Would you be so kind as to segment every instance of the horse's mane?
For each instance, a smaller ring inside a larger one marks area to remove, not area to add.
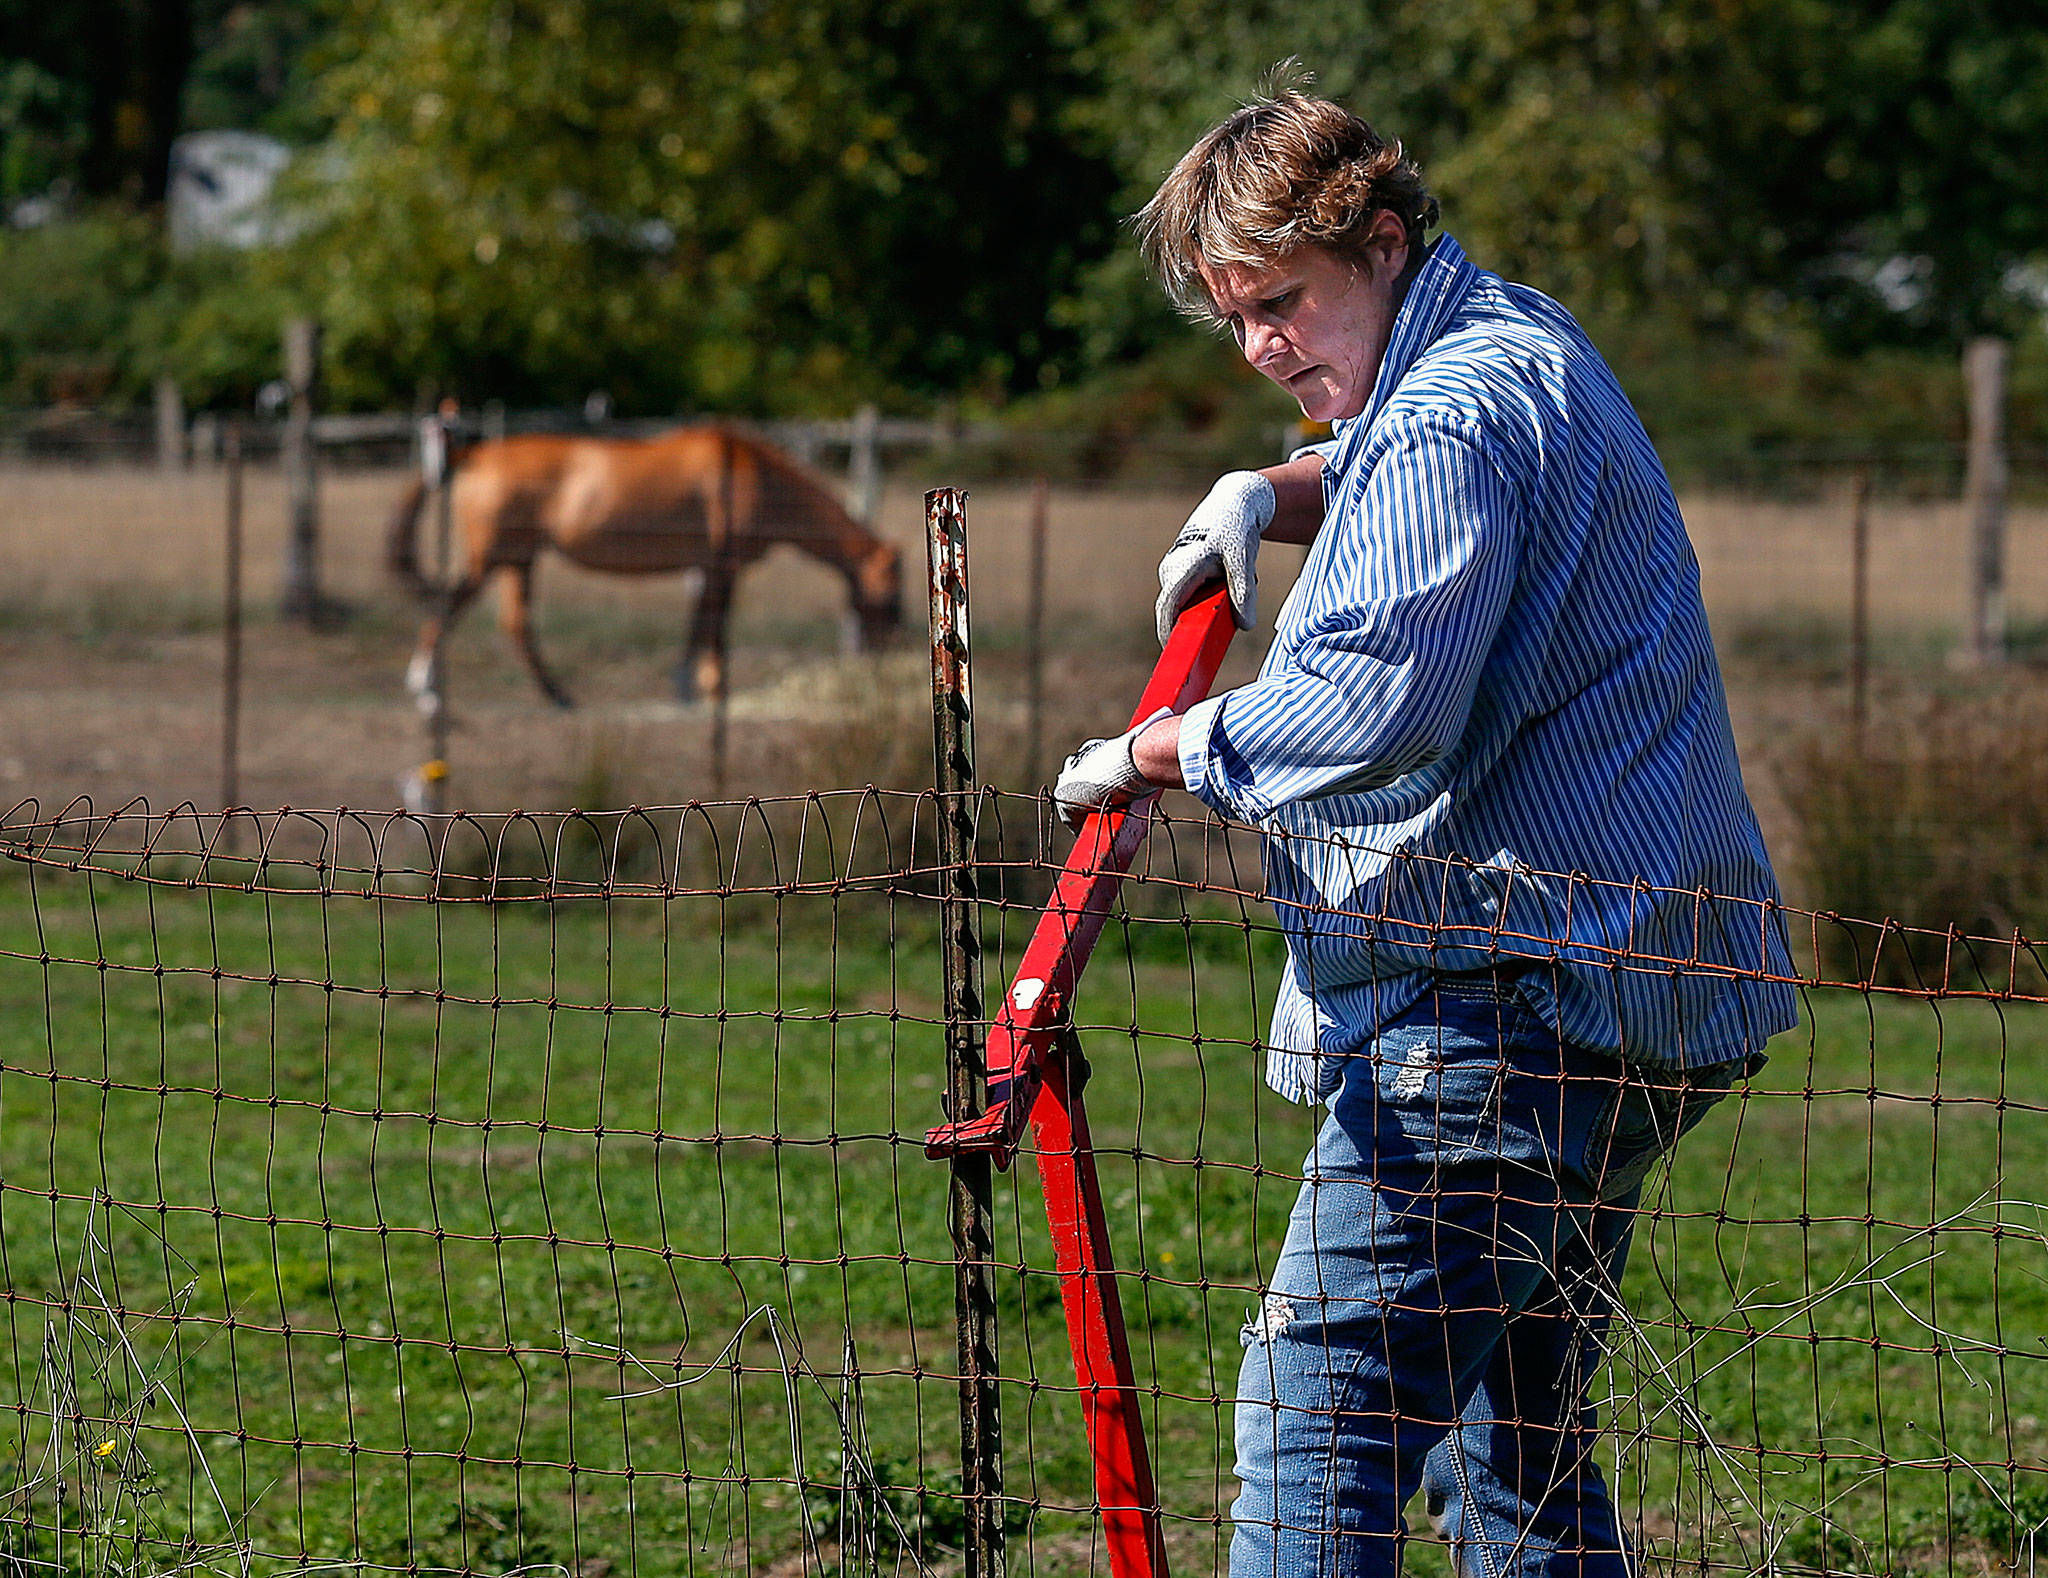
[[[759,469],[763,483],[763,520],[788,527],[801,522],[825,527],[838,540],[836,545],[849,562],[886,545],[885,540],[850,514],[834,490],[816,472],[758,435],[732,425],[714,424],[715,430],[733,446],[744,449]]]

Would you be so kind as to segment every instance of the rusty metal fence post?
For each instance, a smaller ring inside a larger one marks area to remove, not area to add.
[[[938,845],[945,885],[941,908],[947,1062],[947,1118],[956,1124],[980,1115],[987,1099],[975,868],[975,810],[965,492],[941,487],[925,497],[928,542]],[[969,1578],[999,1578],[1004,1571],[1001,1445],[993,1271],[992,1159],[983,1151],[951,1156],[950,1221],[954,1248],[961,1387],[962,1481],[967,1527],[965,1570]]]

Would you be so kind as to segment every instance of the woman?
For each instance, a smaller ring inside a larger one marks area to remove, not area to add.
[[[1256,549],[1263,538],[1312,544],[1258,681],[1074,754],[1055,792],[1072,815],[1170,785],[1268,831],[1267,881],[1289,943],[1267,1078],[1283,1094],[1329,1105],[1269,1287],[1243,1334],[1233,1575],[1393,1573],[1405,1504],[1420,1487],[1462,1573],[1626,1573],[1627,1550],[1600,1470],[1586,1388],[1599,1359],[1645,1174],[1796,1016],[1774,878],[1740,774],[1690,548],[1662,466],[1614,378],[1570,315],[1539,293],[1474,267],[1448,235],[1426,243],[1438,210],[1414,164],[1340,106],[1284,90],[1232,114],[1183,157],[1139,218],[1148,260],[1185,311],[1228,327],[1246,358],[1335,436],[1284,465],[1222,477],[1161,562],[1160,632],[1205,581],[1224,578],[1241,626],[1254,619]]]

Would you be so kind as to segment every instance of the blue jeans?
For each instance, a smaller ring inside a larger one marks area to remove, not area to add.
[[[1232,1578],[1305,1578],[1396,1573],[1406,1529],[1401,1510],[1419,1486],[1460,1575],[1579,1574],[1623,1578],[1631,1566],[1595,1451],[1597,1422],[1586,1398],[1616,1299],[1643,1179],[1656,1159],[1742,1075],[1741,1062],[1687,1071],[1636,1068],[1564,1044],[1516,999],[1511,976],[1445,975],[1418,1005],[1383,1028],[1371,1052],[1349,1058],[1315,1144],[1268,1294],[1247,1326],[1235,1424],[1240,1494],[1233,1509]]]

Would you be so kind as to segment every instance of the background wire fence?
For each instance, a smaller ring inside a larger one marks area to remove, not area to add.
[[[17,807],[0,836],[0,1279],[5,1285],[0,1537],[13,1572],[564,1569],[576,1573],[918,1571],[955,1565],[962,1528],[946,1170],[922,1152],[944,1086],[932,797],[867,791],[640,811],[442,819],[329,812],[211,816]],[[1596,1386],[1617,1499],[1650,1568],[1974,1573],[2028,1560],[2048,1516],[2047,990],[2033,946],[1789,911],[1806,1011],[1751,1088],[1714,1111],[1646,1190],[1614,1353]],[[1089,1096],[1172,1558],[1183,1571],[1218,1568],[1227,1542],[1239,1334],[1286,1226],[1313,1120],[1263,1087],[1261,1035],[1283,953],[1246,830],[1162,820],[1111,921],[1075,1013],[1094,1073]],[[1038,1194],[1023,1164],[997,1180],[998,1307],[1010,1562],[1021,1573],[1103,1572],[1080,1416]],[[987,970],[1005,977],[1046,893],[1056,845],[1040,801],[987,794],[978,805]]]
[[[1969,614],[1969,513],[1952,490],[1916,490],[1904,474],[1874,463],[1866,519],[1866,639],[1858,661],[1852,454],[1781,455],[1778,494],[1741,492],[1742,472],[1683,499],[1749,786],[1789,896],[1808,907],[2048,936],[2048,510],[2022,485],[2008,520],[2006,596],[2012,661],[1989,670],[1955,666]],[[321,584],[353,617],[316,633],[278,617],[289,492],[267,459],[246,472],[238,781],[222,784],[225,474],[210,463],[171,473],[121,464],[0,463],[0,633],[10,681],[0,692],[0,796],[146,793],[155,804],[390,805],[432,750],[402,679],[424,615],[385,570],[386,525],[414,474],[400,463],[322,471]],[[540,569],[536,624],[542,649],[582,705],[572,714],[546,707],[485,608],[474,609],[451,641],[450,803],[474,808],[661,803],[717,794],[711,718],[675,703],[672,682],[693,595],[677,577],[601,577],[553,556]],[[1058,440],[1023,464],[1049,471],[1041,641],[1028,636],[1035,490],[994,459],[956,473],[973,494],[979,764],[986,780],[1029,792],[1078,740],[1119,729],[1158,652],[1149,628],[1157,561],[1209,479],[1113,488],[1060,483]],[[731,630],[730,792],[783,794],[826,783],[929,784],[929,665],[916,645],[854,665],[838,656],[844,583],[800,554],[780,553],[741,578]],[[875,528],[921,562],[924,489],[936,456],[886,445]],[[1260,557],[1261,606],[1270,621],[1302,561],[1299,549],[1269,544]],[[1237,683],[1257,669],[1258,641],[1242,638],[1220,683]],[[1271,460],[1264,441],[1229,452],[1233,466]],[[819,452],[828,479],[841,457]]]

